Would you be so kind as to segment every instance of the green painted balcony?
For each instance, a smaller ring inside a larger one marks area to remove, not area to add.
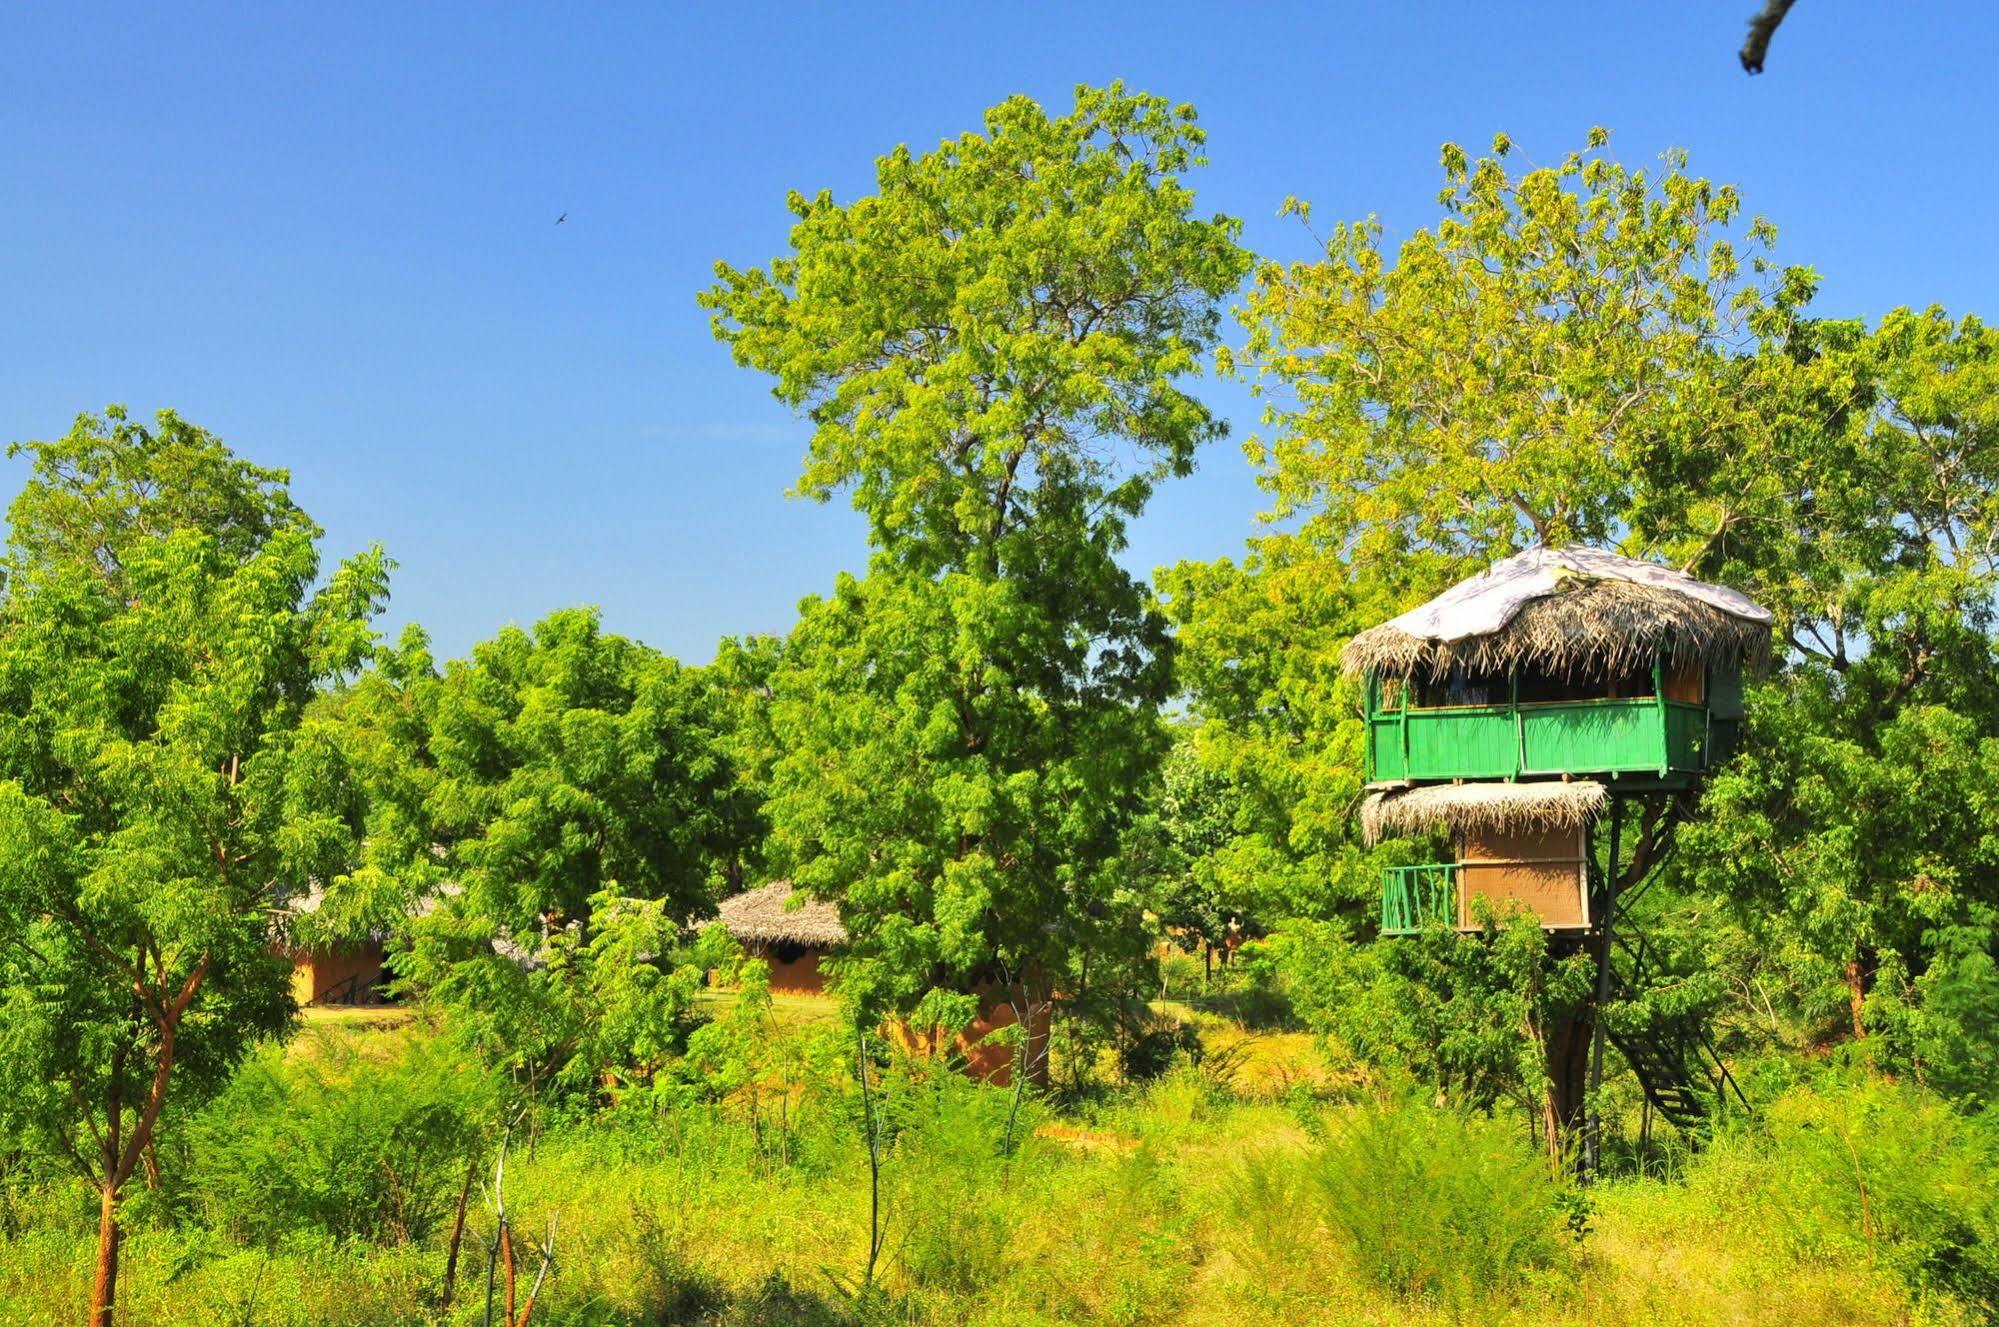
[[[1385,935],[1413,935],[1439,920],[1454,926],[1457,922],[1456,884],[1458,867],[1454,864],[1445,863],[1385,868],[1383,878],[1381,931]]]
[[[1741,709],[1739,679],[1717,676],[1685,688],[1701,700],[1677,699],[1662,669],[1655,669],[1650,696],[1521,701],[1521,687],[1511,679],[1494,682],[1489,689],[1509,699],[1497,704],[1423,705],[1385,701],[1381,684],[1368,688],[1366,757],[1369,780],[1377,782],[1572,776],[1633,776],[1677,786],[1703,775],[1727,753]]]

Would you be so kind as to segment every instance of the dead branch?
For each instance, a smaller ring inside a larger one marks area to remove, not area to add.
[[[1749,32],[1738,57],[1745,72],[1754,75],[1763,72],[1766,53],[1772,37],[1794,4],[1796,0],[1767,0],[1764,6],[1749,22]]]

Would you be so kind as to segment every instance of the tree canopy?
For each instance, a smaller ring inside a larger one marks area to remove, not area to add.
[[[1656,175],[1614,164],[1603,133],[1555,167],[1514,170],[1505,138],[1481,161],[1447,146],[1441,220],[1412,234],[1389,261],[1375,221],[1336,226],[1321,260],[1264,268],[1243,312],[1250,333],[1240,363],[1269,397],[1268,435],[1249,447],[1272,497],[1272,528],[1242,562],[1184,565],[1163,576],[1209,758],[1269,790],[1270,817],[1237,838],[1334,880],[1332,907],[1357,912],[1373,875],[1343,826],[1360,778],[1356,695],[1327,666],[1339,642],[1527,543],[1605,542],[1741,588],[1777,612],[1785,649],[1775,675],[1752,694],[1742,752],[1712,783],[1673,867],[1684,919],[1718,907],[1744,939],[1688,932],[1731,981],[1771,977],[1804,1009],[1864,1032],[1875,1010],[1908,1064],[1918,1037],[1962,1045],[1919,1009],[1927,987],[1948,987],[1964,1009],[1983,1008],[1961,971],[1987,972],[1998,883],[1984,829],[1993,736],[1993,335],[1978,319],[1897,309],[1873,326],[1808,317],[1816,275],[1771,259],[1772,226],[1745,220],[1736,192],[1691,175],[1679,153]]]
[[[6,1129],[64,1157],[100,1192],[102,1216],[93,1321],[108,1322],[115,1291],[121,1191],[151,1147],[163,1109],[217,1089],[257,1035],[283,1030],[292,1014],[286,964],[271,952],[280,904],[352,857],[358,829],[338,795],[338,752],[304,720],[314,689],[361,666],[372,638],[367,624],[387,592],[387,563],[378,550],[347,560],[318,589],[320,531],[289,500],[284,472],[249,466],[211,435],[165,412],[151,429],[115,409],[82,418],[64,439],[26,444],[34,476],[13,506],[0,622],[0,1100]]]
[[[602,631],[595,610],[559,610],[527,630],[510,626],[439,671],[420,632],[411,632],[374,670],[323,703],[373,819],[362,865],[329,885],[326,913],[350,930],[391,921],[414,937],[400,964],[409,983],[454,1010],[461,1032],[535,1090],[556,1077],[588,1089],[613,1067],[644,1068],[672,1043],[699,972],[679,959],[685,928],[756,868],[764,837],[756,797],[727,753],[728,705],[703,669],[683,666],[645,645]]]
[[[702,297],[739,362],[772,375],[779,398],[806,411],[814,428],[798,491],[822,499],[844,489],[869,519],[875,553],[866,579],[842,579],[828,599],[808,601],[773,682],[773,717],[784,751],[773,769],[770,810],[775,848],[803,885],[839,902],[853,937],[845,981],[869,1002],[908,1005],[933,984],[1028,983],[1045,999],[1054,980],[1079,973],[1119,907],[1114,858],[1120,828],[1161,750],[1154,713],[1172,689],[1165,625],[1116,556],[1158,479],[1185,472],[1223,425],[1181,385],[1217,341],[1222,303],[1249,269],[1234,220],[1198,217],[1184,176],[1203,162],[1193,111],[1115,86],[1079,89],[1072,112],[1058,117],[1019,97],[989,111],[985,126],[920,155],[901,147],[877,162],[877,193],[849,204],[792,194],[792,252],[758,269],[718,266],[719,283]]]

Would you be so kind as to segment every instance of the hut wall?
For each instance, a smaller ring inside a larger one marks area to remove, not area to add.
[[[355,945],[295,952],[293,958],[292,988],[295,1001],[302,1007],[329,1002],[328,997],[336,995],[341,1004],[375,1004],[380,998],[374,987],[382,977],[385,955],[383,945],[373,941]]]
[[[970,1024],[955,1033],[944,1027],[919,1028],[898,1020],[886,1031],[907,1053],[924,1058],[962,1060],[965,1076],[998,1087],[1010,1087],[1017,1048],[1002,1039],[991,1039],[993,1033],[1019,1023],[1011,1002],[999,991],[981,990],[980,1012]],[[1052,1006],[1046,1003],[1032,1011],[1027,1054],[1032,1084],[1045,1088],[1049,1082],[1048,1048],[1052,1025]]]
[[[1484,831],[1468,832],[1463,837],[1458,871],[1460,927],[1469,929],[1477,925],[1475,899],[1489,899],[1501,916],[1516,907],[1534,914],[1544,927],[1560,929],[1588,927],[1590,921],[1587,902],[1587,841],[1584,829],[1533,829],[1507,832]]]
[[[821,995],[826,991],[826,976],[821,967],[821,960],[827,951],[824,947],[757,944],[750,946],[750,952],[766,961],[770,974],[770,989],[774,994]]]
[[[1699,658],[1686,657],[1669,662],[1664,674],[1665,699],[1693,704],[1705,704],[1705,666]]]

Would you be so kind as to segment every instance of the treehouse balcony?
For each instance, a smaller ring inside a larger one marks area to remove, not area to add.
[[[1490,680],[1454,676],[1421,687],[1396,679],[1372,679],[1368,688],[1366,759],[1369,780],[1376,783],[1571,777],[1605,777],[1679,787],[1705,774],[1728,753],[1740,713],[1740,677],[1732,670],[1670,667],[1660,658],[1648,677],[1608,679],[1592,686],[1561,683],[1530,674]]]
[[[1458,919],[1456,864],[1446,863],[1385,868],[1383,875],[1381,932],[1386,936],[1415,934],[1440,920],[1456,927]]]
[[[1372,809],[1372,818],[1398,820],[1405,825],[1456,819],[1465,827],[1454,829],[1455,862],[1385,868],[1382,885],[1382,933],[1405,936],[1437,924],[1468,932],[1524,911],[1550,931],[1587,930],[1592,923],[1593,905],[1590,888],[1588,822],[1607,795],[1601,784],[1436,786],[1403,795],[1415,804]]]

